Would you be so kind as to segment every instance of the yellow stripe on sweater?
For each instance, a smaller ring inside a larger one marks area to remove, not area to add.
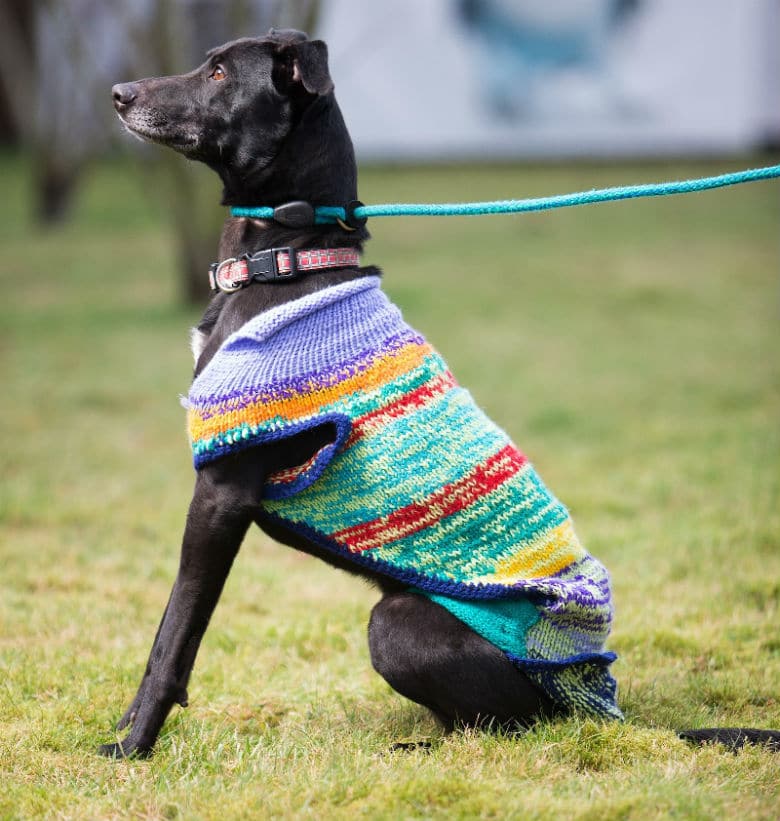
[[[279,400],[272,400],[262,397],[244,407],[219,411],[220,406],[229,406],[229,401],[206,409],[206,413],[215,413],[203,419],[204,408],[192,409],[188,412],[188,424],[191,438],[194,442],[245,425],[258,425],[277,418],[299,421],[319,413],[323,407],[331,405],[343,397],[359,392],[365,392],[376,389],[422,364],[423,360],[433,352],[431,345],[413,342],[376,359],[365,369],[333,385],[319,385],[314,381],[301,395]]]
[[[575,533],[570,519],[530,542],[522,545],[522,549],[514,555],[503,559],[497,563],[494,573],[480,577],[477,581],[484,583],[497,583],[510,584],[519,580],[526,580],[551,576],[587,555]]]

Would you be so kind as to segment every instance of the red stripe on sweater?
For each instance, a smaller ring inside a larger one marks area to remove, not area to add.
[[[352,430],[345,447],[349,447],[374,427],[386,424],[389,420],[401,417],[407,413],[425,406],[432,398],[442,395],[457,385],[451,372],[447,371],[432,379],[413,391],[404,395],[394,402],[365,414],[354,420]]]
[[[400,417],[409,412],[424,406],[431,399],[441,395],[457,385],[450,371],[446,372],[435,377],[414,391],[404,395],[396,401],[366,414],[354,420],[351,433],[344,447],[347,448],[375,427],[386,424],[388,420]],[[282,470],[269,476],[268,481],[274,484],[284,484],[291,483],[312,467],[319,458],[321,451],[319,451],[306,462],[299,466]]]
[[[528,460],[511,443],[503,448],[461,479],[446,485],[434,493],[421,503],[413,503],[380,518],[341,530],[333,534],[334,539],[356,553],[378,547],[408,536],[429,526],[441,519],[464,509],[497,488],[517,473]]]
[[[267,482],[273,484],[289,484],[297,480],[303,474],[310,470],[320,458],[324,449],[330,445],[326,445],[321,448],[312,456],[306,461],[300,465],[278,471],[268,476]]]

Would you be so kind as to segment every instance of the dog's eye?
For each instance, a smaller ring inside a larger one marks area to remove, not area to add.
[[[222,65],[218,64],[214,68],[212,72],[209,76],[211,80],[220,81],[226,79],[227,75]]]

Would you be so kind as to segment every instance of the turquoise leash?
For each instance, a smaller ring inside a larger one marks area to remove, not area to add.
[[[535,198],[486,202],[423,204],[400,204],[358,205],[350,209],[350,215],[359,221],[375,217],[398,216],[465,216],[532,212],[611,201],[690,193],[780,177],[780,164],[703,178],[597,189],[582,192]],[[346,208],[339,206],[317,206],[314,210],[314,220],[316,224],[327,224],[347,220]],[[231,208],[231,216],[261,219],[273,219],[275,209],[271,207],[235,207]]]

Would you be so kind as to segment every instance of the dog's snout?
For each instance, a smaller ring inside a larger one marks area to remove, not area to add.
[[[112,89],[112,96],[114,101],[114,105],[118,111],[130,105],[137,98],[138,92],[137,85],[133,83],[115,84]]]

